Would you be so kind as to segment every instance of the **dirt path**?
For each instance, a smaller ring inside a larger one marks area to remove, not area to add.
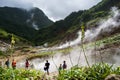
[[[43,80],[57,80],[58,72],[56,71],[57,72],[53,72],[48,75],[47,74],[46,72],[42,77]]]

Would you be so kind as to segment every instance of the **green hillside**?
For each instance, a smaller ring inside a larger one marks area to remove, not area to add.
[[[23,9],[18,8],[6,7],[0,7],[0,28],[5,30],[6,31],[10,33],[12,33],[19,36],[31,41],[33,40],[30,40],[34,37],[37,30],[35,29],[40,29],[47,26],[51,25],[53,23],[50,19],[49,21],[48,17],[42,12],[43,11],[37,8],[34,8],[28,11]]]
[[[60,43],[61,41],[64,42],[64,41],[73,39],[77,37],[76,33],[79,29],[80,31],[80,27],[83,22],[86,25],[86,28],[89,28],[93,26],[95,27],[97,26],[96,22],[100,20],[98,19],[105,18],[107,16],[108,16],[110,9],[114,6],[118,7],[119,9],[120,7],[120,1],[118,0],[101,0],[103,1],[97,4],[97,5],[93,7],[88,10],[81,10],[77,12],[74,12],[72,13],[63,20],[58,21],[56,22],[52,25],[46,28],[41,29],[38,31],[38,35],[36,36],[35,36],[34,40],[38,46],[39,45],[46,43],[46,42],[50,44],[51,45],[53,45],[57,43]],[[90,23],[89,26],[89,27],[87,27],[88,25],[86,24]]]
[[[88,10],[82,10],[75,12],[73,12],[64,19],[56,22],[54,23],[50,20],[48,18],[40,9],[36,8],[34,8],[28,11],[23,9],[16,8],[4,7],[0,7],[0,29],[2,29],[9,33],[12,33],[25,39],[35,44],[36,45],[43,45],[44,43],[48,43],[50,47],[51,46],[63,42],[75,39],[77,36],[76,34],[80,29],[81,24],[84,23],[85,25],[85,29],[90,28],[97,27],[98,25],[99,24],[95,24],[101,19],[103,19],[107,17],[107,16],[111,14],[109,13],[112,7],[116,6],[117,7],[120,9],[120,1],[118,0],[102,0],[102,1]],[[120,33],[118,29],[116,29],[110,34]],[[100,39],[106,37],[106,35],[102,36],[104,37],[98,38]]]
[[[25,45],[30,45],[34,44],[29,41],[23,38],[18,36],[11,33],[9,33],[2,29],[0,29],[0,41],[2,41],[10,44],[11,42],[10,43],[12,34],[14,36],[16,45],[22,45],[23,47],[23,43]]]

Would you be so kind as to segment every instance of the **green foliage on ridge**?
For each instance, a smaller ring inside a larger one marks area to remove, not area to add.
[[[87,10],[82,10],[74,12],[73,12],[64,19],[59,21],[57,21],[54,23],[46,17],[44,13],[40,10],[37,8],[35,8],[29,11],[23,9],[13,8],[6,7],[0,8],[0,29],[3,29],[8,32],[24,38],[30,41],[36,45],[43,45],[44,43],[48,43],[50,47],[51,46],[63,42],[68,41],[77,37],[76,32],[77,32],[81,29],[80,27],[83,22],[85,24],[85,28],[97,27],[97,23],[99,20],[104,18],[108,16],[111,9],[111,8],[115,6],[119,8],[117,9],[120,9],[120,1],[118,0],[102,0],[101,2],[91,8]],[[39,29],[38,31],[33,28],[32,25],[33,22],[38,25]],[[33,17],[32,19],[30,18]]]
[[[9,33],[6,31],[2,29],[0,29],[0,40],[10,44],[10,41],[12,40],[10,40],[12,35],[13,34]],[[16,45],[19,45],[17,44],[22,45],[23,45],[24,42],[24,45],[30,45],[34,44],[29,41],[23,38],[16,35],[13,35],[15,39]]]
[[[51,25],[53,23],[50,19],[49,21],[48,17],[42,12],[43,11],[37,8],[34,8],[30,10],[26,11],[28,10],[21,9],[19,8],[5,7],[0,7],[0,29],[2,29],[6,31],[7,32],[12,33],[16,35],[24,38],[32,42],[33,37],[36,35],[36,31],[38,31],[33,27],[36,26],[40,29],[47,26]]]
[[[99,19],[103,18],[109,15],[109,11],[110,11],[112,7],[116,6],[116,7],[120,8],[120,1],[118,0],[102,0],[102,1],[93,7],[88,10],[81,10],[77,12],[74,12],[72,13],[63,20],[58,21],[54,23],[54,24],[50,26],[39,30],[37,34],[40,34],[37,36],[35,36],[34,40],[36,43],[36,44],[40,45],[46,43],[51,44],[49,45],[53,44],[51,45],[56,44],[61,42],[70,41],[68,40],[72,39],[76,38],[76,33],[79,29],[80,31],[80,27],[82,23],[85,23],[85,27],[87,28],[91,27],[92,26],[96,27],[97,24],[95,23],[100,20]],[[89,25],[89,27],[86,27],[86,26],[90,21],[94,21]]]

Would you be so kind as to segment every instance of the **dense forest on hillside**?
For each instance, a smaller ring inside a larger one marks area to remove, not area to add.
[[[48,18],[42,11],[43,10],[37,9],[39,8],[34,8],[30,10],[20,9],[20,8],[4,7],[0,7],[0,28],[8,32],[8,33],[12,33],[16,35],[24,38],[32,42],[32,40],[35,35],[37,31],[38,30],[44,27],[46,27],[52,24],[53,22],[49,19]]]
[[[65,42],[67,39],[68,41],[77,37],[76,32],[81,29],[80,27],[82,23],[84,23],[86,28],[91,28],[93,25],[94,27],[98,25],[98,24],[95,23],[97,22],[102,18],[104,18],[109,15],[109,13],[112,7],[116,6],[116,7],[120,8],[120,1],[118,0],[101,0],[103,1],[99,3],[93,7],[88,10],[81,10],[77,12],[74,12],[72,13],[63,20],[58,21],[56,22],[52,25],[46,28],[40,29],[38,32],[39,35],[36,35],[34,39],[35,42],[37,42],[36,44],[40,45],[46,43],[46,42],[51,44],[52,45],[56,44],[57,43]]]
[[[89,29],[93,27],[97,27],[98,26],[97,22],[101,19],[103,19],[110,15],[110,13],[109,13],[112,7],[116,6],[116,7],[120,8],[120,1],[118,0],[102,0],[101,2],[91,8],[87,10],[80,10],[76,12],[73,12],[64,19],[59,21],[57,21],[54,23],[50,20],[47,17],[42,11],[37,8],[33,8],[32,10],[28,11],[27,11],[23,9],[16,8],[12,8],[6,7],[0,8],[0,28],[4,30],[9,33],[12,33],[25,39],[31,42],[36,45],[42,45],[46,43],[47,43],[51,46],[56,44],[60,44],[62,41],[63,43],[70,40],[74,40],[78,35],[76,35],[77,33],[81,28],[81,24],[84,23],[86,29]],[[35,30],[38,28],[39,28],[39,30]]]
[[[34,8],[28,11],[24,9],[9,7],[0,7],[0,80],[120,80],[120,24],[120,0],[102,0],[101,2],[91,8],[87,10],[81,10],[73,12],[64,19],[59,21],[53,22],[38,8]]]

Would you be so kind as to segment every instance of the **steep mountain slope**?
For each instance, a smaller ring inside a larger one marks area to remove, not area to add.
[[[73,39],[78,36],[76,34],[76,33],[79,29],[80,31],[80,27],[82,23],[84,23],[86,28],[96,27],[98,24],[95,23],[101,19],[99,18],[106,18],[104,17],[108,16],[110,9],[114,6],[118,7],[119,9],[120,7],[120,1],[118,0],[101,0],[103,1],[97,4],[97,5],[93,7],[88,10],[86,10],[75,12],[72,13],[63,20],[58,21],[52,25],[46,28],[44,28],[38,31],[38,36],[36,36],[34,41],[38,43],[35,44],[42,44],[46,43],[46,42],[51,44],[52,45],[57,44],[55,43],[60,43],[61,41],[63,42],[67,40]]]
[[[33,44],[29,41],[23,38],[13,34],[6,32],[5,30],[1,29],[0,30],[0,42],[3,42],[0,44],[5,43],[10,44],[11,43],[11,39],[12,35],[14,36],[15,42],[16,44],[14,45],[19,45],[23,45],[24,42],[24,45],[31,45]],[[23,44],[21,44],[21,43],[22,43]],[[1,46],[0,45],[0,47],[1,47]]]
[[[25,38],[29,40],[31,40],[34,35],[36,32],[36,30],[40,29],[47,26],[51,25],[53,22],[50,20],[48,18],[40,9],[36,8],[34,8],[28,11],[23,9],[18,8],[4,7],[0,7],[0,28],[4,29],[5,30],[10,33],[13,33],[17,35]]]

